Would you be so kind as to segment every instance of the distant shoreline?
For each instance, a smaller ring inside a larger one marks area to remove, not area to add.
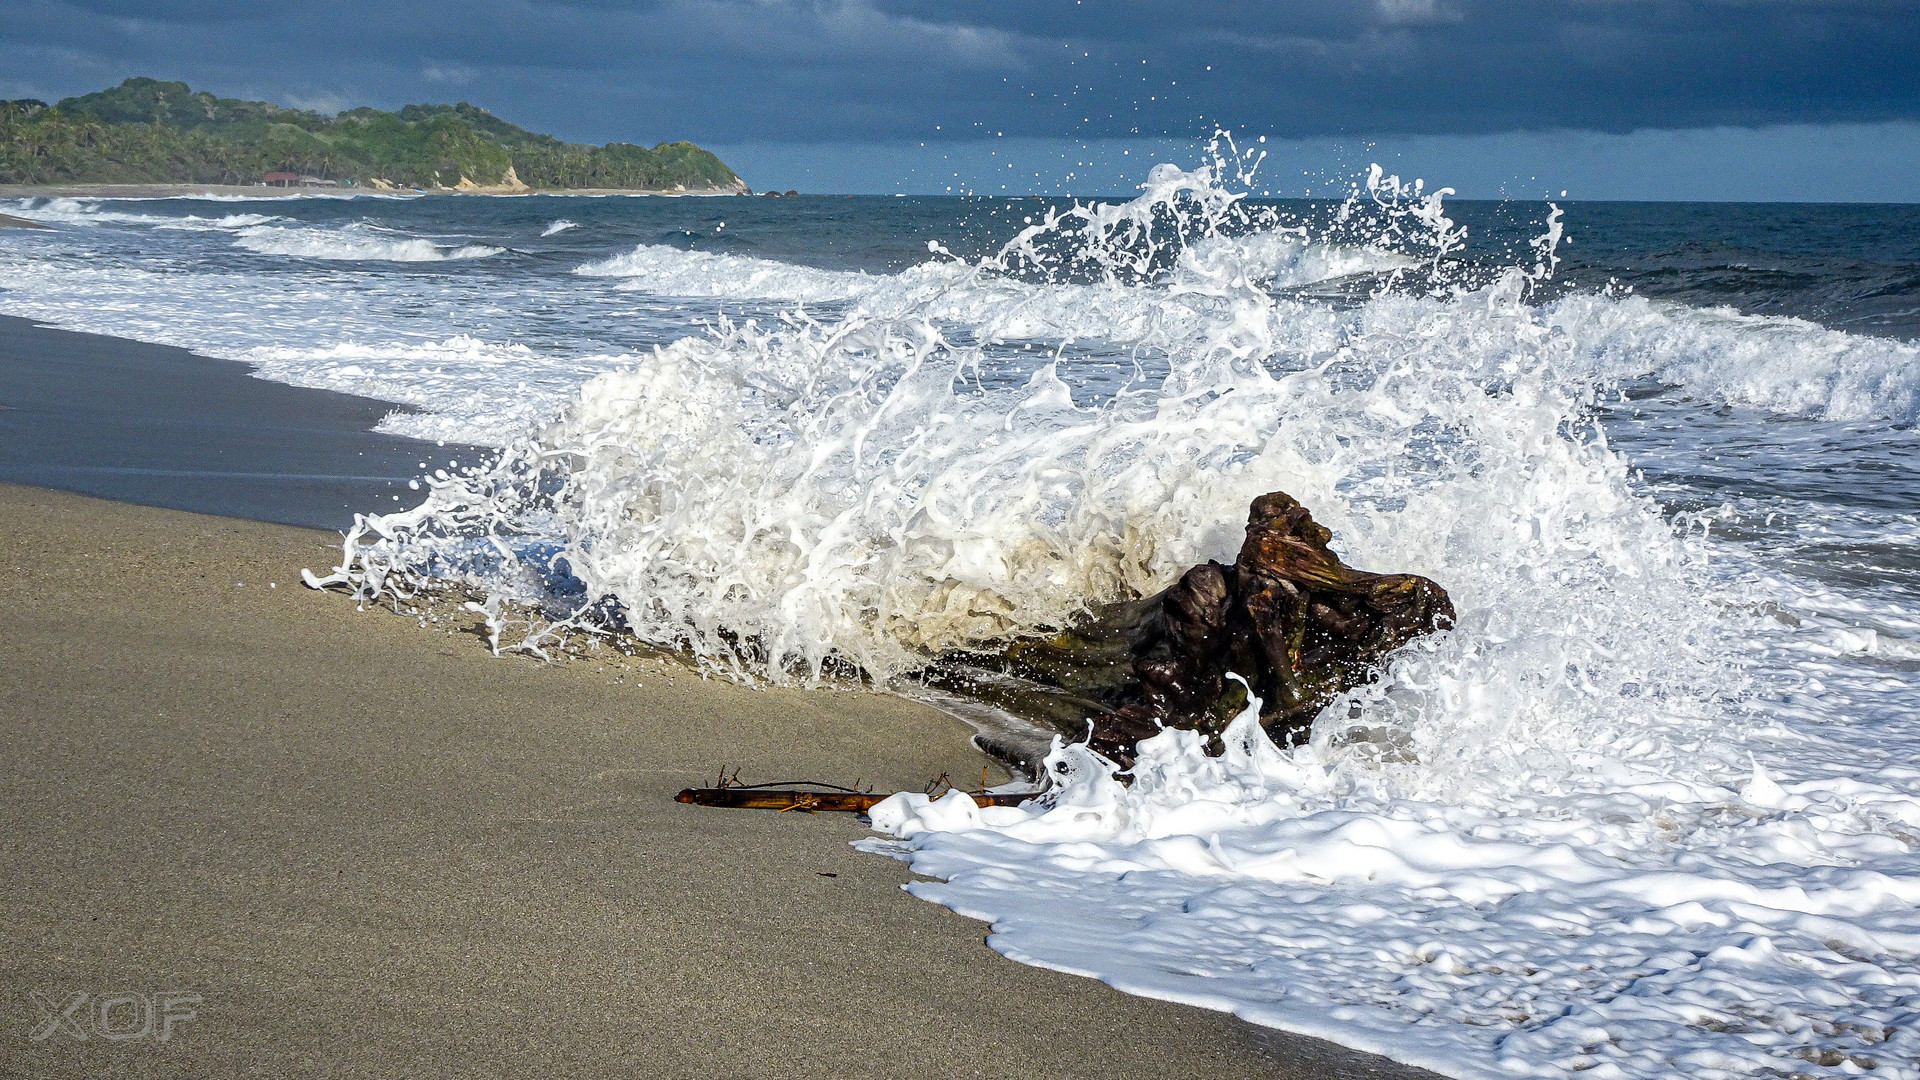
[[[201,195],[219,197],[270,198],[304,196],[450,195],[499,194],[533,195],[705,197],[745,194],[725,189],[669,190],[579,188],[557,189],[533,189],[516,193],[479,191],[403,189],[398,191],[380,191],[370,187],[231,185],[203,184],[69,184],[35,185],[0,184],[0,199],[53,198],[177,198]]]

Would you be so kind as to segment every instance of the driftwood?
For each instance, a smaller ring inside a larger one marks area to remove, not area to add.
[[[1050,637],[1021,640],[999,650],[956,654],[930,670],[928,682],[1075,735],[1086,733],[1088,747],[1129,768],[1138,742],[1168,727],[1195,729],[1214,737],[1246,706],[1246,692],[1227,672],[1246,678],[1262,701],[1261,723],[1277,742],[1291,745],[1309,729],[1317,714],[1340,696],[1376,678],[1385,655],[1425,634],[1451,627],[1456,614],[1446,591],[1431,579],[1409,574],[1375,574],[1348,567],[1330,547],[1331,533],[1291,496],[1277,491],[1252,500],[1242,548],[1232,565],[1212,561],[1190,568],[1174,586],[1154,596],[1100,607],[1083,624]],[[718,806],[865,812],[886,796],[850,789],[818,791],[739,787],[723,779],[719,787],[683,790],[679,801]],[[970,792],[978,805],[1018,805],[1032,795],[992,795]],[[1041,749],[1019,759],[1027,769],[1035,769]]]
[[[1135,744],[1166,726],[1196,729],[1215,736],[1245,705],[1245,690],[1225,676],[1230,671],[1248,679],[1262,703],[1262,723],[1277,742],[1296,742],[1328,703],[1375,678],[1385,655],[1417,637],[1452,625],[1455,611],[1444,589],[1429,579],[1407,574],[1374,574],[1350,568],[1328,546],[1332,536],[1292,497],[1277,491],[1253,500],[1242,548],[1231,565],[1211,561],[1192,568],[1169,589],[1150,597],[1097,607],[1083,623],[1053,636],[1022,640],[1002,649],[957,655],[930,673],[937,687],[984,701],[1079,738],[1117,762],[1130,766]]]
[[[864,813],[893,794],[863,790],[857,786],[851,788],[814,781],[784,781],[756,784],[739,784],[737,768],[730,774],[722,767],[714,787],[683,789],[675,798],[680,803],[726,808],[772,809],[778,811],[830,811]],[[984,768],[981,790],[966,793],[979,806],[1016,806],[1034,797],[1034,792],[1006,794],[986,792]],[[941,797],[956,788],[944,772],[928,784],[922,792],[930,797]]]
[[[1320,710],[1344,693],[1372,679],[1384,655],[1421,635],[1451,626],[1456,615],[1444,588],[1419,575],[1369,573],[1346,566],[1328,546],[1332,534],[1290,495],[1275,491],[1252,501],[1243,549],[1230,567],[1214,561],[1196,566],[1151,602],[1132,644],[1134,686],[1123,692],[1124,704],[1092,721],[1090,748],[1129,764],[1135,743],[1167,725],[1216,733],[1245,705],[1244,690],[1224,676],[1230,670],[1248,679],[1262,700],[1262,724],[1283,743],[1304,733]]]
[[[886,793],[733,787],[685,789],[676,796],[678,802],[712,807],[812,811],[866,812],[893,793]],[[1035,797],[1034,793],[1008,794],[969,792],[968,796],[979,806],[1016,806]]]

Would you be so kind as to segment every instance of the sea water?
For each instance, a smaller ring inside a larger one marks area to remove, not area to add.
[[[1462,204],[1376,173],[1343,202],[1271,203],[1242,199],[1233,161],[1156,172],[1138,199],[583,199],[31,200],[5,208],[60,227],[0,233],[0,312],[250,361],[263,377],[406,402],[385,430],[499,447],[487,462],[424,461],[425,502],[361,520],[333,579],[379,597],[444,577],[548,615],[685,649],[710,669],[757,681],[869,679],[909,689],[932,657],[1068,626],[1092,605],[1161,589],[1197,560],[1232,557],[1251,497],[1280,488],[1306,502],[1353,566],[1431,576],[1453,594],[1459,625],[1395,653],[1378,680],[1325,710],[1302,746],[1277,747],[1244,721],[1216,759],[1179,731],[1146,742],[1129,787],[1077,746],[1055,747],[1051,798],[1018,810],[906,799],[875,813],[876,847],[935,877],[914,892],[993,923],[992,946],[1011,957],[1381,1052],[1457,1076],[1920,1076],[1920,486],[1912,469],[1920,401],[1920,209],[1900,207]]]

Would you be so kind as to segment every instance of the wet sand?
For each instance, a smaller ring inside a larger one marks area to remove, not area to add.
[[[0,664],[0,981],[5,1014],[0,1076],[103,1076],[800,1076],[1355,1077],[1421,1075],[1370,1056],[1004,960],[982,945],[982,925],[903,894],[904,865],[847,846],[867,833],[852,816],[714,810],[675,804],[672,793],[732,764],[754,779],[802,777],[916,787],[940,771],[974,779],[987,764],[956,720],[907,702],[871,693],[746,690],[657,664],[494,659],[468,627],[452,633],[298,586],[299,569],[330,567],[338,550],[324,533],[0,484],[0,603],[9,614]],[[29,1038],[48,1003],[121,992],[200,994],[171,1039]]]
[[[434,444],[369,431],[399,405],[373,399],[294,387],[253,378],[246,364],[200,356],[186,350],[40,327],[25,319],[0,316],[0,479],[173,508],[323,528],[345,528],[356,511],[396,510],[421,498],[406,483],[421,474],[421,461],[437,468],[477,448]]]

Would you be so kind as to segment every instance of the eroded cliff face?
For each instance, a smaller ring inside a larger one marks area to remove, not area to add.
[[[488,185],[480,185],[463,175],[451,190],[467,193],[490,194],[524,194],[534,190],[520,180],[513,165],[509,164],[496,184]]]

